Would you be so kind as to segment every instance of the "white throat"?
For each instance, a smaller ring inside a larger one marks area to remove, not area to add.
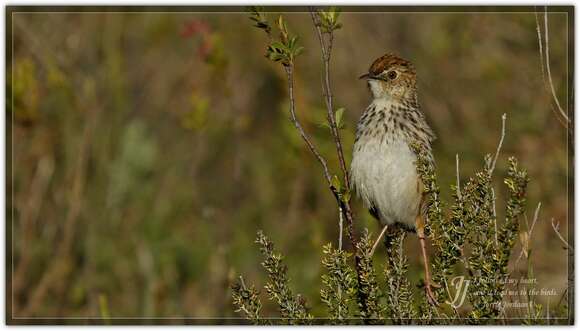
[[[378,109],[384,109],[388,110],[392,108],[390,107],[397,102],[392,98],[388,97],[383,97],[381,98],[374,98],[372,102],[372,106],[373,105]]]

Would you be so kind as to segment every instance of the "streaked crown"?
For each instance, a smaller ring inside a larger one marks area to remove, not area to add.
[[[410,73],[415,75],[415,69],[411,62],[391,53],[388,53],[376,59],[372,64],[369,69],[369,73],[372,73],[374,75],[379,75],[389,70],[398,70]]]
[[[391,53],[387,53],[374,61],[370,67],[368,72],[360,77],[368,80],[369,87],[375,98],[389,98],[400,101],[416,99],[416,70],[411,62]]]

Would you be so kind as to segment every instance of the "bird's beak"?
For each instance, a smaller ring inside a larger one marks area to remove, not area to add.
[[[365,73],[359,77],[359,79],[374,80],[388,81],[388,80],[379,76],[377,76],[373,74],[369,73]]]

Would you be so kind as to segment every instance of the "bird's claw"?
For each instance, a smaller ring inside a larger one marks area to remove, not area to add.
[[[432,305],[435,306],[439,306],[439,304],[436,299],[434,294],[431,289],[432,286],[436,288],[440,288],[441,286],[437,284],[434,284],[428,283],[425,288],[426,292],[427,301]]]

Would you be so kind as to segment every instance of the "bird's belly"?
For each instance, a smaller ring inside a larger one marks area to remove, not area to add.
[[[409,228],[414,228],[421,196],[415,162],[416,156],[404,141],[396,141],[388,144],[378,141],[360,141],[355,145],[351,167],[351,177],[354,188],[368,208],[376,207],[382,225],[397,223],[401,223]]]

